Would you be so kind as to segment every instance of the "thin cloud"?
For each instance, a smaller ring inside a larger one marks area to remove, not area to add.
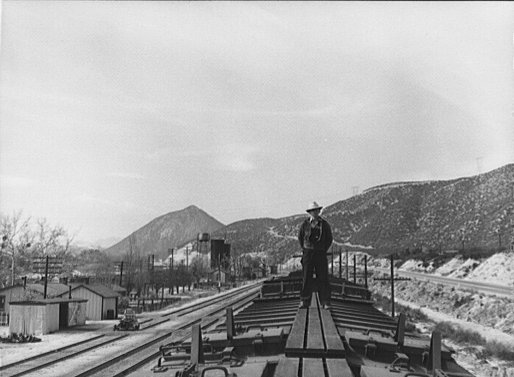
[[[174,160],[186,158],[193,158],[203,160],[207,166],[211,166],[215,169],[224,171],[243,172],[247,172],[256,169],[255,157],[259,149],[255,146],[245,143],[231,142],[226,143],[204,145],[193,147],[188,146],[183,148],[169,147],[159,149],[147,154],[145,158],[150,161],[155,162],[168,162]]]
[[[95,204],[99,204],[111,206],[115,206],[116,204],[115,202],[98,197],[92,196],[88,194],[84,193],[81,194],[76,196],[75,195],[74,199],[80,202],[87,203]]]
[[[151,211],[148,208],[141,206],[129,201],[116,201],[96,196],[91,195],[86,193],[82,193],[82,194],[74,196],[74,200],[86,204],[106,206],[116,209],[126,211],[140,211],[147,212]]]
[[[223,149],[219,149],[215,151],[214,156],[217,167],[222,170],[237,172],[247,172],[256,169],[257,167],[254,161],[254,157],[258,150],[256,147],[242,143],[230,143],[223,146]]]
[[[145,176],[142,175],[137,173],[132,173],[116,172],[112,172],[114,173],[109,173],[105,176],[110,177],[126,179],[139,180],[145,179]]]
[[[0,175],[0,182],[2,186],[9,188],[21,188],[30,187],[36,184],[35,180],[30,178],[24,177],[5,175]]]

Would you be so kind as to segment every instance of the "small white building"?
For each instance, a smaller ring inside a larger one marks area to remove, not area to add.
[[[42,335],[78,325],[84,325],[87,305],[87,300],[81,299],[54,298],[52,299],[38,299],[10,302],[10,317],[9,330],[11,334],[16,333],[21,333],[25,335]]]
[[[0,289],[0,311],[9,315],[10,309],[10,301],[29,301],[32,299],[42,299],[44,296],[44,284],[38,283],[30,283],[25,286],[21,284],[5,287]],[[47,285],[47,298],[54,298],[62,295],[69,290],[69,286],[63,284],[49,283]]]

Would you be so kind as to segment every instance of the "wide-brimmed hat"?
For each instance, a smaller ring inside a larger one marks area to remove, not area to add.
[[[322,209],[323,207],[318,204],[318,203],[314,201],[310,203],[309,202],[308,209],[307,207],[306,212],[310,212],[310,211],[318,209]]]

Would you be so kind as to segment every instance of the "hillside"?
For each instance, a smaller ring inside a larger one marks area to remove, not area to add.
[[[184,209],[166,214],[155,219],[150,222],[119,242],[105,250],[108,256],[112,258],[118,258],[129,250],[131,241],[134,249],[144,255],[155,254],[155,258],[162,258],[167,256],[169,248],[176,248],[182,246],[187,242],[196,238],[198,233],[204,232],[211,233],[223,227],[224,225],[200,209],[195,206],[190,206]]]
[[[238,254],[243,253],[257,253],[266,257],[268,264],[276,264],[282,261],[285,256],[294,254],[300,251],[296,237],[296,230],[304,217],[294,216],[282,219],[274,219],[266,218],[246,220],[233,223],[213,234],[214,238],[226,237],[227,242],[231,243],[232,247],[232,251]]]
[[[446,250],[466,248],[470,247],[489,250],[506,248],[513,236],[513,229],[510,225],[514,212],[514,163],[480,175],[444,181],[403,182],[387,184],[368,189],[361,194],[328,206],[323,210],[323,216],[331,223],[336,244],[372,246],[378,252],[411,252],[415,250]],[[236,222],[220,230],[219,235],[227,234],[227,238],[236,250],[247,252],[265,252],[271,262],[279,262],[287,259],[300,250],[295,236],[300,223],[306,215],[296,215],[279,219],[255,219]]]
[[[350,249],[355,249],[354,245],[375,249],[375,253],[399,252],[411,254],[415,251],[438,250],[482,249],[491,251],[507,248],[514,233],[512,224],[514,211],[514,163],[480,175],[444,181],[401,182],[385,184],[368,189],[361,194],[325,207],[322,214],[332,225],[336,250],[345,246]],[[131,238],[134,246],[144,255],[154,254],[158,257],[165,257],[168,249],[180,247],[196,238],[198,232],[210,232],[214,238],[226,238],[235,254],[258,253],[266,257],[268,264],[282,263],[300,252],[296,236],[300,223],[307,215],[294,215],[278,219],[264,218],[243,220],[225,226],[195,206],[159,217],[105,251],[111,256],[117,257],[126,252]]]

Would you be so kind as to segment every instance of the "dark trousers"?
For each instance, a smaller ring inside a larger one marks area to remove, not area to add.
[[[328,277],[328,263],[326,253],[324,252],[307,249],[303,251],[302,263],[303,269],[303,281],[301,293],[301,299],[305,304],[309,305],[317,279],[317,284],[319,292],[319,296],[321,305],[328,304],[330,303],[330,287]],[[313,276],[314,271],[316,274],[316,281]]]

